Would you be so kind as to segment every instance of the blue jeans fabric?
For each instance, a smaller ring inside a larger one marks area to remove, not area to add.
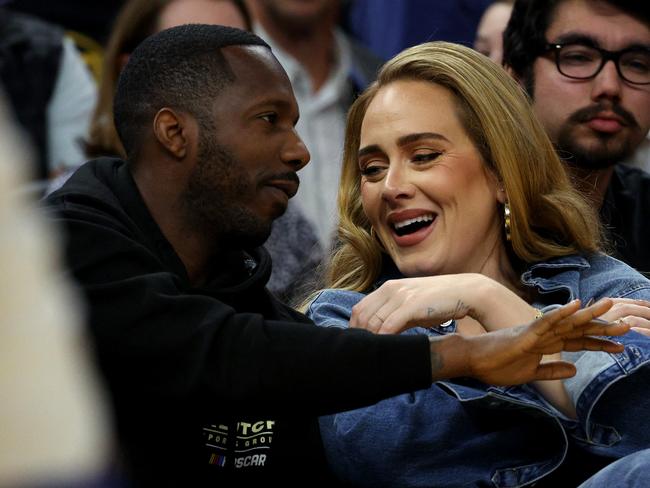
[[[650,449],[645,449],[624,457],[614,462],[598,472],[593,476],[579,486],[579,488],[645,488],[650,487]]]

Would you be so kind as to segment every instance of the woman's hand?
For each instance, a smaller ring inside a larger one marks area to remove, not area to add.
[[[610,310],[604,314],[601,318],[608,321],[613,322],[618,320],[622,320],[630,325],[632,330],[650,337],[650,302],[645,300],[621,298],[611,298],[614,304]]]
[[[399,333],[408,328],[416,326],[428,327],[438,325],[452,319],[461,319],[468,316],[480,323],[487,331],[510,327],[532,321],[536,315],[536,310],[509,289],[484,275],[471,273],[444,275],[416,278],[406,278],[388,281],[353,307],[349,327],[363,328],[375,333],[388,334]]]

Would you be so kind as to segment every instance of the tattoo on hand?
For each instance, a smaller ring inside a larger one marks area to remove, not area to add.
[[[428,307],[426,311],[426,315],[428,318],[435,317],[442,319],[446,319],[449,317],[454,318],[458,318],[466,315],[471,313],[472,309],[466,304],[462,300],[458,300],[454,308],[450,310],[439,309],[435,307]]]
[[[460,300],[458,300],[456,304],[456,306],[454,310],[454,317],[457,317],[462,311],[464,316],[465,312],[466,314],[469,307]]]

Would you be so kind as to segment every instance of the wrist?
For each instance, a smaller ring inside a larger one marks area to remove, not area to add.
[[[511,313],[512,300],[510,296],[511,292],[501,284],[490,278],[481,274],[473,274],[471,280],[464,288],[464,294],[466,301],[470,308],[470,316],[481,324],[487,330],[491,330],[503,328],[502,322],[504,317]]]
[[[471,350],[471,341],[464,337],[458,334],[449,334],[442,336],[429,338],[430,344],[430,352],[432,379],[434,381],[458,377],[471,376],[471,366],[469,361]]]
[[[477,310],[483,319],[482,323],[488,331],[492,331],[511,327],[529,323],[541,316],[538,310],[532,306],[510,289],[503,285],[489,278],[479,285],[475,291],[477,299],[481,301],[485,310]]]

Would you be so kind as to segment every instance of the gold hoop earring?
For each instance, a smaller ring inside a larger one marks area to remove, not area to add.
[[[504,227],[506,239],[509,243],[511,240],[511,214],[509,204],[507,201],[504,205],[504,211],[503,209],[504,217]]]

